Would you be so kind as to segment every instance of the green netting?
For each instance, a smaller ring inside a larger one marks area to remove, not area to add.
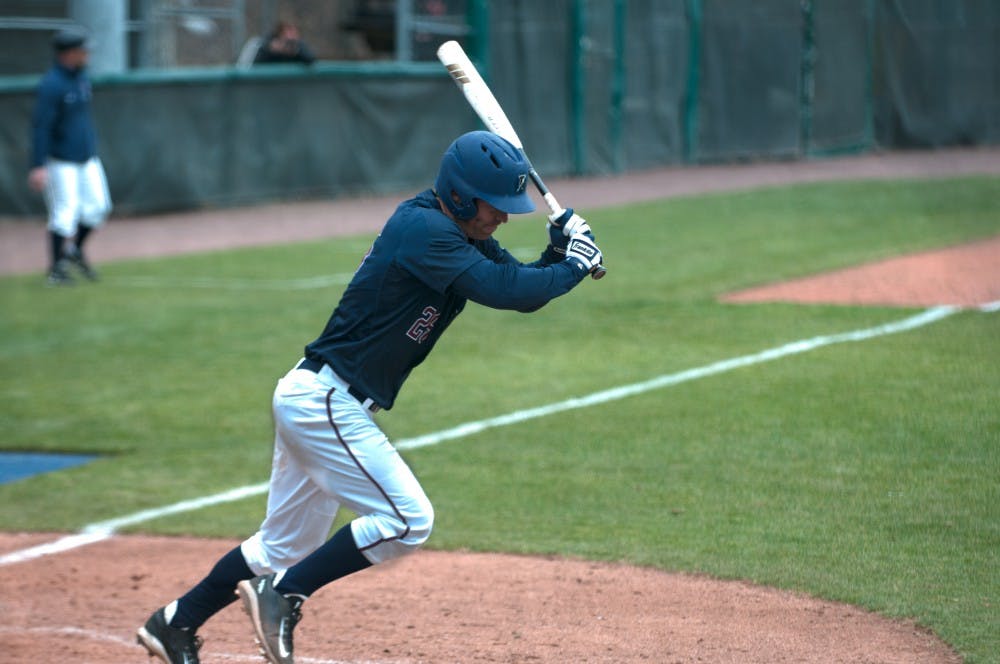
[[[801,71],[802,15],[799,3],[785,0],[756,0],[752,3],[735,3],[724,0],[704,0],[703,5],[697,158],[713,160],[770,155],[793,155],[799,152],[800,75]]]
[[[226,70],[167,76],[126,76],[96,80],[93,106],[100,147],[117,213],[123,214],[211,206],[226,206],[272,200],[335,196],[347,193],[391,191],[431,184],[442,151],[458,132],[469,125],[468,109],[442,68],[433,67],[396,74],[335,75],[272,70],[265,76],[236,75]],[[32,85],[0,92],[0,138],[5,146],[0,174],[0,214],[43,214],[41,199],[29,191],[24,183],[28,163],[30,114],[35,100]]]
[[[935,146],[957,144],[997,143],[1000,134],[1000,4],[996,0],[884,0],[876,4],[876,126],[878,142],[891,146]]]
[[[828,152],[860,149],[872,146],[872,65],[871,40],[873,32],[872,0],[841,0],[835,2],[813,0],[812,5],[812,49],[807,43],[805,56],[812,65],[813,83],[810,107],[804,108],[803,129],[804,150],[814,154]]]
[[[681,162],[794,157],[881,148],[997,143],[1000,136],[1000,4],[997,0],[613,0],[471,1],[481,32],[465,40],[518,131],[535,166],[546,176],[619,172]],[[102,154],[119,214],[393,190],[426,185],[444,146],[459,133],[481,125],[437,62],[413,65],[323,63],[306,72],[298,68],[185,70],[124,75],[96,81],[94,101]],[[0,79],[0,215],[42,214],[41,200],[25,186],[34,77]]]
[[[570,0],[553,0],[549,2],[538,2],[531,0],[513,0],[491,4],[490,39],[491,51],[489,81],[494,92],[521,138],[534,165],[543,174],[567,173],[572,171],[573,156],[570,44],[571,15],[574,3]]]
[[[688,85],[690,34],[685,0],[631,0],[626,8],[625,71],[622,132],[623,167],[638,169],[679,162],[684,158],[686,95]]]

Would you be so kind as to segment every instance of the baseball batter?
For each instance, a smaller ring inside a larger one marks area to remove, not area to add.
[[[111,202],[103,166],[97,154],[96,134],[90,108],[92,94],[90,81],[85,70],[89,57],[86,33],[78,29],[67,29],[55,34],[52,43],[56,54],[54,66],[43,76],[38,88],[32,126],[33,157],[27,181],[31,188],[43,193],[47,209],[51,259],[48,280],[49,285],[67,285],[73,281],[68,268],[74,265],[87,279],[95,280],[97,275],[85,257],[83,249],[91,231],[103,223],[111,209]]]
[[[430,536],[435,512],[417,479],[374,420],[376,411],[391,409],[404,382],[470,300],[492,308],[531,312],[573,289],[602,259],[586,221],[571,211],[549,223],[550,244],[535,263],[521,264],[491,236],[510,214],[531,212],[535,207],[525,190],[528,164],[511,144],[489,132],[471,132],[458,137],[444,153],[434,187],[400,204],[374,242],[319,337],[305,347],[304,357],[279,381],[273,396],[275,439],[267,512],[257,532],[221,558],[199,583],[180,598],[155,611],[138,633],[138,641],[167,664],[197,663],[201,639],[195,633],[208,618],[240,596],[266,660],[276,664],[293,663],[293,633],[303,602],[324,585],[357,571],[415,551]],[[340,505],[350,508],[358,517],[326,540]]]

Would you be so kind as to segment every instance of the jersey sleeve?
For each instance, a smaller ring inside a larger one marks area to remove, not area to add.
[[[497,263],[484,259],[472,265],[454,281],[453,289],[460,295],[485,306],[498,309],[509,309],[527,313],[539,309],[551,300],[568,292],[580,282],[585,275],[564,262],[545,267],[526,266],[517,264]]]
[[[538,268],[554,265],[565,259],[565,255],[557,253],[550,243],[535,262],[523,263],[507,251],[493,238],[475,243],[482,254],[495,263],[515,265]]]
[[[516,265],[521,265],[520,261],[502,247],[496,239],[490,238],[474,242],[473,244],[481,254],[494,263]]]
[[[446,217],[434,212],[422,211],[407,223],[407,230],[404,234],[398,255],[398,261],[401,266],[425,284],[437,292],[444,293],[458,276],[474,264],[484,260],[484,256],[468,241],[457,225]]]

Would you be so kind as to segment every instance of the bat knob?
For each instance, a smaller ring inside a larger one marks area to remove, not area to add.
[[[592,280],[598,280],[604,277],[607,273],[607,269],[602,265],[599,265],[590,272]]]

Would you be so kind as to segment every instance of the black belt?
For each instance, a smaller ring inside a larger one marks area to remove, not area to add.
[[[375,401],[349,384],[346,391],[358,401],[362,404],[362,406],[371,412],[377,412],[382,409]],[[305,369],[318,374],[327,364],[321,361],[308,358],[304,358],[296,368]]]

